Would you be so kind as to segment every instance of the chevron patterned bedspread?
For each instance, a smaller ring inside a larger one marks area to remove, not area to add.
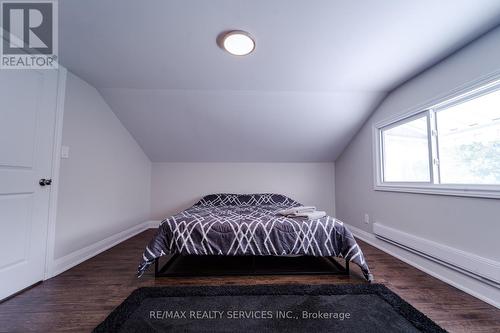
[[[155,235],[146,248],[143,254],[143,259],[138,269],[138,277],[160,256],[177,253],[185,255],[276,255],[301,255],[342,257],[360,266],[366,279],[373,280],[362,252],[352,234],[342,222],[328,216],[315,220],[285,217],[278,214],[280,210],[301,205],[297,202],[280,194],[253,194],[249,195],[233,194],[212,194],[204,197],[192,207],[162,221]]]

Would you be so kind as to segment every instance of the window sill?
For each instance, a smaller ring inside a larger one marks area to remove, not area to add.
[[[436,195],[456,196],[467,197],[472,197],[496,199],[500,199],[500,186],[487,186],[479,188],[473,188],[456,185],[451,185],[447,186],[441,185],[417,185],[383,184],[377,184],[373,187],[375,191],[380,191],[399,192]]]

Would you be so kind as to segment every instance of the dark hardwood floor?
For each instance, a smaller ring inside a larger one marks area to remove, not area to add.
[[[144,286],[178,285],[279,284],[365,283],[358,268],[352,265],[351,276],[281,276],[194,278],[166,278],[154,279],[152,268],[140,280],[135,277],[136,268],[144,247],[154,232],[150,230],[138,235],[91,259],[0,304],[0,332],[89,332],[135,289]],[[375,282],[384,284],[448,331],[453,332],[500,332],[500,310],[493,307],[406,264],[363,242],[359,241],[375,277]]]

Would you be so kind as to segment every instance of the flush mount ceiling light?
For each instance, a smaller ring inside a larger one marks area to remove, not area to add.
[[[249,33],[242,31],[236,30],[238,31],[232,31],[225,33],[222,37],[221,45],[223,49],[233,55],[242,56],[250,54],[255,48],[255,42]]]

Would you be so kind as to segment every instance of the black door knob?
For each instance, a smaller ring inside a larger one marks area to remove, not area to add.
[[[40,179],[39,184],[41,186],[47,186],[51,185],[52,181],[51,179]]]

